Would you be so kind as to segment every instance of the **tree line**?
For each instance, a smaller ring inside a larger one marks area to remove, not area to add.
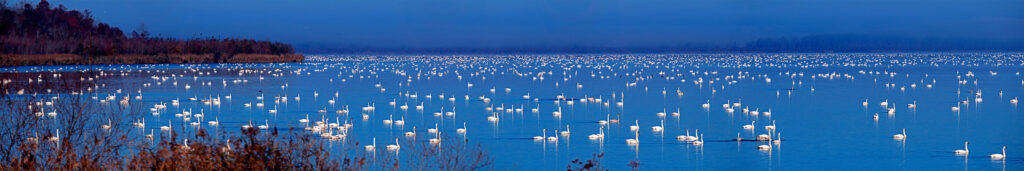
[[[185,39],[152,36],[146,31],[144,26],[127,34],[119,28],[95,20],[89,11],[70,10],[62,5],[52,7],[50,3],[44,0],[35,5],[24,3],[8,6],[5,1],[0,0],[0,54],[75,54],[83,56],[108,56],[124,54],[158,55],[175,54],[212,54],[218,56],[232,56],[236,54],[272,54],[277,55],[294,53],[293,47],[285,43],[238,38],[230,38],[220,39],[213,37]]]

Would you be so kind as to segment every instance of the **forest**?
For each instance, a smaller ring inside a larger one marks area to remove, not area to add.
[[[248,61],[230,58],[236,57],[259,56],[264,59],[271,55],[286,58],[281,60],[267,59],[252,62],[276,61],[281,62],[294,62],[301,61],[301,55],[296,55],[291,45],[277,42],[237,38],[217,38],[213,37],[185,39],[152,36],[144,27],[127,33],[119,28],[100,22],[93,18],[89,11],[68,10],[64,5],[53,6],[47,1],[43,0],[34,6],[27,3],[21,3],[11,6],[4,2],[0,6],[0,53],[6,62],[0,61],[1,66],[18,65],[97,63],[191,63],[242,62]],[[68,56],[69,54],[81,58],[81,60],[70,60],[62,62],[54,62],[52,56]],[[162,60],[136,59],[130,58],[162,58]],[[187,58],[195,60],[181,59],[168,59],[171,58]],[[118,59],[105,59],[114,57]]]

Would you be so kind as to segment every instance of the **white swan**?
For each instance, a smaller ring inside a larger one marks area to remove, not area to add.
[[[439,144],[441,139],[439,138],[441,133],[439,131],[436,135],[436,137],[428,140],[428,142],[431,144],[435,144],[433,145]]]
[[[655,132],[661,132],[663,130],[664,120],[661,120],[661,125],[657,126],[652,126],[652,130]]]
[[[371,145],[367,145],[363,147],[367,150],[365,151],[375,151],[375,138],[373,138],[373,142]]]
[[[463,126],[464,124],[463,128],[456,129],[457,134],[458,133],[462,133],[462,134],[466,133],[467,129],[466,126],[466,122],[464,122]]]
[[[638,145],[639,143],[638,133],[639,132],[635,133],[635,138],[633,139],[627,139],[626,142],[628,145]]]
[[[543,140],[546,136],[546,129],[542,129],[542,136],[534,136],[533,139],[536,140]]]
[[[600,139],[604,137],[603,128],[605,126],[601,126],[599,129],[599,133],[597,134],[592,134],[588,136],[589,139],[594,140]]]
[[[431,128],[427,130],[429,134],[430,133],[437,133],[438,131],[437,125],[439,124],[435,123],[435,127],[433,128]]]
[[[386,149],[389,150],[395,151],[400,149],[401,147],[398,142],[398,141],[397,137],[395,140],[395,144],[391,145],[388,145],[387,144]]]
[[[1005,154],[1006,146],[1003,146],[1002,149],[1002,153],[993,154],[989,155],[991,159],[1001,159],[1005,160]]]
[[[700,136],[699,136],[697,141],[693,141],[692,144],[694,145],[698,145],[698,146],[703,144],[703,136],[701,133]]]
[[[893,139],[900,140],[905,140],[906,138],[907,137],[905,132],[905,128],[904,128],[901,134],[897,134],[893,135]]]
[[[416,134],[415,129],[416,131],[416,127],[414,126],[412,130],[413,131],[407,132],[405,132],[404,135],[407,136],[415,136]]]
[[[964,145],[964,149],[953,150],[955,151],[953,152],[957,155],[968,155],[969,153],[968,144],[969,143],[965,141]]]
[[[743,129],[753,129],[754,127],[754,123],[757,121],[752,121],[751,124],[745,125],[742,126]]]

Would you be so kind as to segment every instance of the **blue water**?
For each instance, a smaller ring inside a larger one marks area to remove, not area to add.
[[[1024,53],[828,53],[820,54],[739,54],[555,55],[373,56],[311,55],[305,64],[221,64],[58,66],[6,68],[3,72],[49,75],[53,72],[104,71],[106,84],[95,89],[100,100],[108,95],[135,96],[141,89],[143,102],[155,104],[181,99],[180,106],[169,105],[158,115],[146,115],[149,130],[168,122],[186,123],[172,114],[185,110],[203,111],[206,120],[219,119],[222,127],[231,130],[250,123],[284,129],[306,127],[299,119],[341,118],[353,124],[344,140],[368,144],[374,137],[381,148],[399,138],[403,141],[423,141],[435,137],[426,130],[437,124],[442,134],[481,145],[496,159],[493,167],[503,169],[564,169],[573,159],[590,159],[593,154],[604,153],[601,163],[614,170],[629,169],[628,162],[639,161],[641,169],[670,170],[1024,170],[1024,136],[1024,111],[1010,100],[1024,95]],[[738,136],[750,140],[761,134],[781,133],[782,142],[732,141]],[[703,146],[675,139],[698,129],[703,136]],[[555,130],[562,131],[569,125],[570,136],[559,136],[557,141],[532,140],[546,129],[546,136],[556,136]],[[606,117],[621,121],[606,125],[604,139],[590,140],[587,136],[597,133]],[[628,127],[639,122],[638,146],[625,143],[636,135]],[[221,105],[208,105],[187,98],[220,98]],[[1002,146],[1008,147],[1006,160],[992,160],[988,155],[1000,152]],[[963,149],[964,140],[970,142],[970,155],[956,156],[952,150]],[[523,108],[523,112],[487,111],[487,107]],[[387,119],[404,119],[404,126],[382,123]],[[741,102],[730,114],[722,104]],[[455,115],[434,116],[433,113],[455,109]],[[416,126],[416,138],[401,135]],[[906,140],[892,138],[906,128]],[[762,112],[757,115],[741,112],[745,108]],[[775,121],[775,133],[763,128]],[[365,112],[359,108],[373,105],[377,109]],[[350,114],[335,114],[347,106]],[[664,121],[664,131],[652,131]],[[771,150],[759,150],[758,145],[769,145]],[[455,133],[466,124],[466,134]],[[23,80],[13,80],[13,84],[30,84]],[[265,106],[256,107],[260,95]],[[273,97],[288,98],[276,104]],[[488,121],[488,116],[498,116],[498,121]],[[754,121],[754,129],[742,128]],[[552,114],[561,109],[560,118]],[[556,100],[560,94],[568,100]],[[414,109],[422,103],[424,110]],[[276,115],[267,111],[277,108]]]

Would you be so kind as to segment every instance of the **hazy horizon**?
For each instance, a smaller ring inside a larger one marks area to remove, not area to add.
[[[58,1],[50,3],[65,5],[68,9],[90,10],[96,19],[130,32],[143,23],[156,35],[183,38],[206,36],[254,38],[258,40],[271,40],[294,44],[298,47],[399,49],[405,48],[526,48],[563,47],[617,47],[652,48],[693,44],[737,44],[764,38],[795,37],[823,35],[871,35],[934,38],[978,39],[1017,42],[1024,41],[1024,13],[1015,9],[1024,6],[1024,1],[1002,0],[958,1],[947,0],[939,1],[908,0],[886,1],[864,1],[850,0],[828,1],[784,0],[772,2],[756,1],[660,1],[656,0],[624,1],[599,0],[587,2],[535,0],[511,1],[469,1],[453,0],[427,1],[399,0],[365,1],[213,1],[173,1],[165,0],[143,1],[118,0],[102,1]]]

